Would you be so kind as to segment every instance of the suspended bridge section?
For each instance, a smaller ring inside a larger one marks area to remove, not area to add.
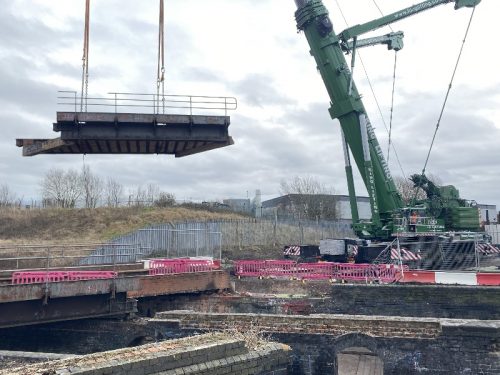
[[[77,92],[63,91],[58,97],[58,105],[65,110],[58,112],[52,129],[61,136],[50,139],[16,139],[16,145],[23,148],[23,156],[33,156],[41,154],[169,154],[181,157],[199,153],[235,144],[228,131],[230,120],[229,111],[237,109],[237,99],[232,97],[193,96],[187,95],[165,95],[122,93],[112,93],[102,97],[89,97],[82,101],[77,97]]]

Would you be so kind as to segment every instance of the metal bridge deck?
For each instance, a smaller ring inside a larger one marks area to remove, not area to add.
[[[108,113],[96,112],[57,112],[57,121],[53,126],[54,132],[60,132],[60,137],[52,139],[16,139],[16,145],[23,148],[23,156],[32,156],[40,154],[172,154],[178,157],[186,156],[234,144],[232,137],[227,133],[230,122],[230,116],[177,115],[167,114]]]
[[[221,290],[230,288],[229,274],[220,270],[215,270],[211,272],[201,272],[152,276],[137,274],[132,276],[122,271],[116,279],[89,280],[58,282],[27,284],[16,284],[0,285],[0,328],[28,325],[60,321],[109,316],[122,315],[136,311],[136,299],[176,294]]]

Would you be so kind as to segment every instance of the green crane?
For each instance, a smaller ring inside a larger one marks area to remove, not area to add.
[[[352,52],[351,67],[354,67],[357,46],[373,45],[379,43],[386,44],[389,49],[400,50],[403,46],[401,33],[392,33],[376,38],[358,40],[358,36],[442,4],[455,2],[455,9],[475,6],[482,0],[429,0],[372,21],[349,28],[339,34],[335,33],[326,8],[320,0],[295,0],[298,9],[295,14],[298,30],[304,32],[320,73],[330,97],[331,105],[329,111],[332,119],[338,119],[341,125],[344,150],[345,166],[354,230],[357,235],[366,239],[389,239],[396,233],[406,232],[410,228],[406,224],[405,217],[409,217],[411,208],[405,206],[392,177],[387,163],[368,117],[360,95],[353,80],[352,73],[343,52]],[[453,229],[477,229],[479,221],[477,211],[474,207],[468,207],[466,202],[458,197],[458,191],[452,187],[437,188],[438,194],[424,201],[415,202],[415,206],[425,209],[426,217],[430,214],[428,208],[432,206],[438,214],[418,227],[421,232],[436,232]],[[371,221],[363,221],[359,219],[350,153],[352,155],[369,195],[372,215]]]

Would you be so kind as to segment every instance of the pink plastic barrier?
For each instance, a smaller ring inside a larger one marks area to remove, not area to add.
[[[377,280],[384,283],[390,283],[398,281],[402,279],[403,275],[399,266],[391,264],[381,264],[377,265],[371,265],[372,267],[370,271],[371,273],[368,280]],[[405,272],[409,271],[409,267],[407,265],[403,265],[403,271]]]
[[[262,277],[262,271],[265,267],[265,261],[261,260],[244,260],[240,261],[234,261],[234,269],[236,276]]]
[[[368,264],[359,264],[341,263],[337,263],[337,278],[344,280],[358,281],[362,281],[369,280],[371,275],[371,269],[372,265]]]
[[[205,260],[187,259],[181,258],[183,259],[161,259],[151,260],[149,263],[149,275],[162,275],[182,273],[209,272],[215,269],[220,268],[220,264],[217,266],[214,262],[210,260]]]
[[[297,263],[295,261],[283,260],[267,260],[264,262],[264,266],[261,270],[261,275],[259,276],[266,277],[285,277],[294,278],[295,276]]]
[[[71,281],[84,280],[107,279],[113,278],[117,276],[117,272],[107,271],[31,271],[17,271],[12,274],[12,284],[29,284],[51,282],[56,282]]]
[[[337,274],[336,265],[338,264],[331,262],[323,262],[321,263],[301,263],[297,264],[296,271],[296,278],[303,280],[311,279],[312,280],[316,279],[331,280],[335,279]]]
[[[238,276],[263,277],[289,277],[291,278],[295,276],[297,263],[295,261],[283,260],[244,260],[240,261],[235,261],[234,266],[235,274]]]
[[[242,261],[234,261],[234,267],[235,275],[239,276],[256,277],[270,277],[293,278],[303,280],[331,280],[336,279],[350,281],[377,281],[387,283],[397,282],[401,277],[401,270],[399,266],[382,264],[378,265],[368,264],[356,264],[327,262],[319,263],[296,263],[293,261],[271,260],[262,261],[260,260],[246,260]],[[404,266],[403,270],[408,270],[408,266]]]

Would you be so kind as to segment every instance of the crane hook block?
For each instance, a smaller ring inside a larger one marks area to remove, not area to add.
[[[456,0],[455,5],[455,9],[459,9],[463,7],[474,7],[480,3],[482,1],[480,0]]]

